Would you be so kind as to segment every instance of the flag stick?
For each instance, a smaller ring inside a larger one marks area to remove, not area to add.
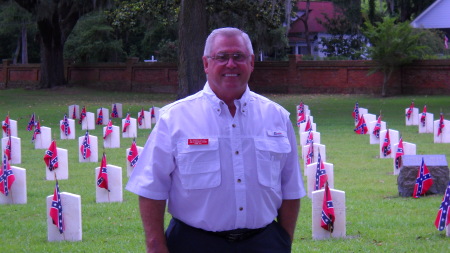
[[[12,188],[11,188],[10,192],[12,204],[14,204],[13,192]]]

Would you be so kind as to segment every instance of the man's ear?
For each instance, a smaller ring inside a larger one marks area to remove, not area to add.
[[[207,75],[208,73],[208,58],[205,56],[202,57],[204,69],[204,71]]]

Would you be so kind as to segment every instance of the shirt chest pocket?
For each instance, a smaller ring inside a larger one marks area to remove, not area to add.
[[[254,139],[255,145],[257,164],[257,171],[258,179],[259,183],[265,186],[273,188],[279,186],[281,183],[280,178],[282,162],[286,156],[291,150],[291,147],[287,137],[274,137],[272,138],[268,138]]]
[[[188,189],[204,189],[216,187],[220,185],[221,179],[219,148],[218,138],[209,138],[207,144],[199,145],[188,145],[188,140],[184,140],[177,143],[178,154],[176,158],[179,170],[180,178],[183,188]]]

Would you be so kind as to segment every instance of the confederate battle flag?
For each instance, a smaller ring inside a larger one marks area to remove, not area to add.
[[[368,129],[363,116],[362,114],[361,116],[356,127],[355,126],[354,132],[357,134],[366,134],[368,131]]]
[[[72,119],[76,119],[76,108],[77,107],[73,106],[72,117]]]
[[[384,156],[385,157],[389,155],[390,153],[391,155],[391,147],[389,133],[389,129],[387,129],[387,130],[384,140],[381,150]]]
[[[58,168],[59,166],[58,162],[57,149],[56,142],[54,139],[46,152],[44,156],[44,161],[49,170],[52,171]]]
[[[423,127],[425,127],[426,123],[426,119],[427,107],[425,104],[421,115],[420,122],[421,122]]]
[[[438,230],[441,231],[445,229],[445,227],[449,225],[450,221],[450,182],[449,182],[442,200],[437,216],[435,221],[435,225]]]
[[[68,120],[67,115],[65,114],[62,122],[60,126],[61,130],[62,131],[63,131],[66,136],[70,135],[71,132]]]
[[[308,150],[306,160],[306,165],[308,165],[312,163],[313,161],[314,153],[314,149],[313,142],[311,142],[308,148]]]
[[[2,128],[6,135],[6,137],[10,136],[11,134],[11,130],[10,121],[9,114],[8,114],[5,119],[2,125]]]
[[[359,120],[360,116],[359,118],[359,106],[358,102],[356,102],[352,113],[352,117],[354,118],[355,124],[357,124]]]
[[[32,131],[34,126],[35,126],[35,114],[33,113],[30,118],[29,122],[27,126],[27,131]]]
[[[103,138],[104,139],[106,139],[108,135],[109,135],[113,132],[112,121],[111,119],[108,123],[107,128],[106,126],[105,132]]]
[[[15,177],[12,170],[11,171],[10,165],[6,156],[6,154],[3,154],[2,165],[0,169],[0,192],[4,194],[7,197],[11,188],[11,187],[15,180]]]
[[[301,102],[298,107],[297,114],[297,126],[299,127],[301,123],[302,123],[306,122],[306,117],[304,109],[304,105],[303,102]]]
[[[99,172],[97,179],[97,185],[99,188],[103,188],[109,191],[108,182],[107,164],[106,159],[106,155],[104,152],[103,155]]]
[[[96,120],[97,125],[102,125],[103,123],[103,110],[101,107],[100,110],[98,114],[97,121]]]
[[[83,159],[89,158],[91,156],[91,152],[90,141],[89,133],[90,132],[86,131],[82,144],[80,147],[80,151],[82,155]]]
[[[56,179],[56,183],[52,200],[52,204],[50,210],[49,215],[51,218],[53,223],[58,229],[61,235],[64,231],[63,212],[63,210],[61,200],[59,187],[58,182]]]
[[[138,122],[139,126],[142,126],[144,118],[144,109],[142,108],[138,116]]]
[[[127,156],[127,160],[130,162],[130,166],[134,168],[139,158],[138,150],[137,147],[136,142],[134,139],[133,141],[128,154]]]
[[[129,127],[131,123],[130,119],[130,115],[131,114],[127,113],[127,116],[126,116],[123,128],[123,132],[126,132],[128,127],[128,125]]]
[[[376,123],[373,130],[373,134],[377,137],[375,138],[379,138],[380,137],[381,125],[381,118],[382,118],[381,114],[380,114]]]
[[[414,101],[412,101],[410,106],[407,111],[405,115],[409,121],[411,115],[413,111],[414,105]]]
[[[12,160],[11,159],[12,149],[11,140],[11,136],[9,136],[8,139],[5,150],[4,151],[4,152],[7,157],[8,161]]]
[[[86,116],[87,115],[86,113],[86,109],[84,105],[80,113],[79,125],[80,124],[82,124],[82,122]]]
[[[440,117],[438,125],[438,131],[437,136],[438,136],[443,133],[443,128],[445,127],[444,122],[444,118],[443,113],[440,113]]]
[[[115,103],[113,106],[113,108],[111,113],[111,117],[113,118],[117,118],[119,117],[118,114],[117,107]]]
[[[404,154],[403,142],[402,138],[400,138],[397,149],[395,157],[395,169],[399,169],[402,165],[402,157]]]
[[[35,130],[34,130],[31,142],[34,142],[35,141],[38,134],[41,134],[41,130],[40,123],[38,120],[36,123]]]
[[[422,162],[420,167],[418,171],[415,185],[413,195],[414,198],[418,198],[426,193],[433,183],[433,180],[425,163],[424,164],[424,160],[422,157]]]
[[[329,189],[328,183],[326,183],[324,192],[322,209],[321,222],[321,227],[326,230],[332,233],[334,228],[335,216],[333,202],[330,190]]]
[[[321,160],[321,156],[319,152],[318,156],[318,160],[316,170],[315,181],[315,185],[314,190],[319,190],[324,186],[328,179],[328,175],[326,173],[325,167],[323,161]]]

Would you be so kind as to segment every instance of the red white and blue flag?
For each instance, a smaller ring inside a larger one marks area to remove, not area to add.
[[[97,185],[99,188],[103,188],[109,191],[108,181],[107,164],[106,159],[106,155],[104,152],[103,155],[99,172],[97,179]]]
[[[432,185],[433,184],[433,180],[425,163],[424,164],[424,160],[422,157],[422,162],[417,174],[417,176],[413,193],[413,197],[415,198],[419,198],[420,196],[425,195],[428,190]]]
[[[15,180],[15,174],[14,176],[12,169],[11,171],[10,165],[6,156],[6,154],[3,154],[2,165],[0,173],[0,192],[4,194],[6,196],[8,196],[9,192],[11,189],[11,187]]]
[[[67,116],[66,114],[65,114],[62,122],[60,126],[61,130],[62,131],[63,131],[66,136],[70,135],[71,131]]]
[[[8,114],[5,119],[2,125],[2,128],[6,135],[6,137],[9,137],[11,134],[11,128],[9,114]]]
[[[76,115],[76,108],[77,107],[73,106],[72,117],[72,119],[76,119],[77,118]]]
[[[330,232],[333,232],[335,219],[335,215],[333,202],[331,193],[329,188],[328,183],[326,183],[324,192],[322,208],[321,221],[321,227],[326,230]]]
[[[117,107],[115,103],[113,106],[113,108],[111,113],[111,117],[113,118],[117,118],[119,117],[118,114]]]
[[[403,142],[402,138],[400,138],[397,149],[395,157],[395,169],[399,169],[402,165],[402,156],[404,155],[404,151]]]
[[[139,158],[138,150],[137,147],[136,142],[134,139],[133,141],[130,148],[129,152],[127,156],[127,160],[130,162],[130,166],[134,168]]]
[[[309,130],[308,133],[306,141],[306,144],[309,144],[314,142],[314,140],[312,130]]]
[[[440,117],[438,125],[438,131],[437,136],[441,136],[439,135],[443,133],[444,126],[445,128],[444,122],[444,118],[443,113],[440,113]]]
[[[425,127],[426,123],[426,121],[427,107],[425,104],[421,115],[420,122],[421,122],[423,127]]]
[[[442,200],[438,213],[436,218],[435,223],[436,228],[440,231],[442,231],[449,225],[450,221],[450,182],[449,182]]]
[[[58,168],[59,167],[56,142],[54,139],[46,152],[44,156],[44,161],[49,170],[52,171]]]
[[[412,101],[410,106],[407,111],[405,115],[407,118],[409,120],[413,111],[414,105],[414,101]]]
[[[34,130],[31,142],[34,142],[35,141],[38,134],[41,134],[41,130],[40,123],[41,122],[37,121],[35,126],[35,130]]]
[[[138,116],[138,122],[139,126],[142,126],[143,125],[144,115],[144,109],[142,108]]]
[[[356,102],[352,113],[352,117],[354,118],[355,125],[356,124],[358,123],[360,119],[359,112],[359,104],[360,103]]]
[[[374,134],[376,138],[379,138],[380,137],[381,125],[381,121],[382,117],[381,114],[380,114],[375,125],[373,130],[373,134]]]
[[[113,132],[112,121],[111,119],[108,123],[108,124],[105,129],[105,133],[104,134],[103,139],[106,139],[108,135],[109,135]]]
[[[80,147],[80,151],[82,155],[83,159],[89,158],[91,156],[91,152],[90,141],[89,133],[90,132],[86,131],[82,144]]]
[[[314,190],[319,190],[324,186],[328,179],[328,175],[327,175],[323,161],[322,161],[320,153],[318,155],[318,159],[317,163],[315,179],[315,185]]]
[[[301,102],[298,107],[297,114],[297,126],[299,127],[301,123],[302,123],[306,122],[306,117],[304,109],[304,105],[303,102]]]
[[[52,200],[52,203],[49,214],[52,220],[52,222],[58,229],[61,235],[63,233],[65,229],[64,225],[63,216],[63,209],[61,200],[59,187],[58,182],[56,179],[56,183]]]
[[[156,119],[155,111],[154,107],[152,107],[151,112],[151,119],[155,118]]]
[[[384,139],[384,140],[381,150],[384,156],[385,157],[391,154],[391,146],[389,133],[389,129],[388,128]]]
[[[82,124],[82,122],[86,116],[87,115],[86,112],[86,108],[84,105],[80,113],[79,125],[80,124]]]
[[[126,132],[131,123],[130,119],[130,115],[131,114],[127,113],[127,116],[126,116],[123,128],[123,132]]]
[[[99,111],[96,123],[98,125],[103,125],[103,110],[104,109],[100,108],[100,111]]]
[[[4,152],[7,157],[8,161],[12,160],[11,159],[12,149],[11,140],[11,136],[9,136],[8,139],[5,150],[4,151]]]
[[[32,131],[35,125],[35,113],[33,113],[30,118],[29,122],[27,126],[27,131]]]
[[[309,116],[308,115],[308,120],[306,122],[305,129],[305,133],[306,131],[310,131],[314,130],[312,128],[312,124]]]
[[[312,141],[309,145],[307,154],[306,159],[306,165],[308,165],[312,163],[313,162],[314,154],[314,148],[313,143]]]
[[[366,134],[368,131],[368,129],[363,116],[362,114],[358,122],[358,123],[355,128],[354,131],[357,134]]]

